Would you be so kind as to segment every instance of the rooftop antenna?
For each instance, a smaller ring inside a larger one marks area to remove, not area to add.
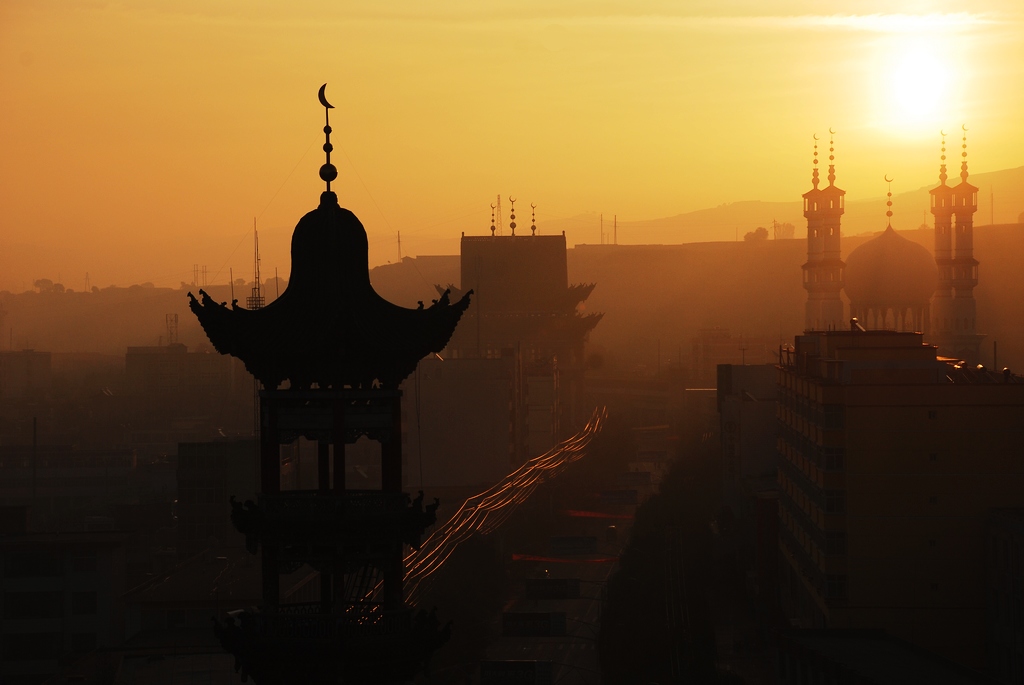
[[[265,305],[265,299],[261,289],[260,259],[258,241],[258,232],[256,224],[256,219],[254,216],[254,283],[250,295],[247,299],[247,308],[251,310],[262,309]]]
[[[511,235],[514,236],[516,227],[515,218],[516,218],[515,213],[514,205],[517,199],[509,195],[509,200],[511,205],[510,214],[510,221],[509,225],[511,230]]]
[[[402,260],[401,239],[400,235],[400,231],[397,231],[397,238],[398,252],[399,262],[403,261]]]
[[[178,316],[176,313],[172,314],[169,313],[165,315],[165,320],[167,331],[167,340],[168,346],[173,345],[178,343]]]
[[[536,204],[531,202],[531,235],[536,235],[536,223],[535,214]]]
[[[325,125],[323,130],[325,134],[325,141],[323,148],[326,154],[326,159],[325,164],[320,167],[319,174],[320,178],[326,183],[326,192],[331,192],[331,182],[337,178],[338,174],[336,167],[331,163],[330,158],[333,146],[330,142],[330,136],[332,129],[329,123],[329,110],[334,108],[327,100],[325,96],[326,82],[320,88],[318,94],[318,98],[321,104],[325,109]]]
[[[617,245],[617,215],[613,215],[613,244]]]
[[[502,217],[501,198],[500,193],[497,196],[495,208],[496,210],[496,219],[497,235],[503,235]]]

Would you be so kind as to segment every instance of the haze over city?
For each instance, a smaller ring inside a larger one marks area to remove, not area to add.
[[[907,685],[1024,685],[1024,316],[1024,88],[1024,8],[1018,0],[811,3],[797,0],[352,3],[219,0],[8,0],[0,6],[0,681],[3,685],[332,684],[369,685]]]
[[[940,129],[970,128],[972,174],[1024,165],[1024,133],[1019,126],[1024,76],[1024,10],[1013,0],[982,2],[835,3],[773,2],[432,3],[420,4],[181,2],[44,2],[12,0],[0,7],[0,213],[0,288],[18,292],[44,277],[78,290],[90,285],[191,282],[194,264],[207,266],[210,282],[226,283],[229,270],[248,272],[253,217],[261,229],[264,266],[288,274],[288,242],[294,221],[314,201],[305,182],[319,165],[316,110],[294,106],[324,81],[332,83],[340,197],[368,226],[371,265],[397,261],[401,255],[456,254],[459,234],[485,232],[496,194],[538,204],[539,230],[566,231],[569,244],[600,242],[599,215],[622,222],[619,243],[692,242],[687,230],[651,232],[626,225],[741,201],[792,201],[808,179],[813,134],[836,130],[836,162],[851,202],[884,196],[883,175],[894,177],[896,194],[924,187],[935,179]],[[1014,221],[1024,208],[1021,196],[995,191],[994,221]],[[897,207],[898,228],[917,227],[923,207]]]

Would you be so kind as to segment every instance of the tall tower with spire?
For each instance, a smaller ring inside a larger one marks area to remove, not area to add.
[[[979,361],[981,340],[985,337],[976,332],[976,304],[972,292],[978,281],[978,263],[973,256],[973,216],[978,208],[978,188],[968,183],[966,128],[963,126],[960,183],[954,187],[947,186],[944,133],[939,177],[940,185],[931,190],[931,210],[935,218],[935,256],[939,279],[932,306],[933,342],[938,345],[940,354],[963,359],[973,365]]]
[[[840,222],[844,209],[845,191],[835,186],[834,139],[830,135],[828,187],[819,188],[817,137],[815,135],[812,181],[813,188],[803,195],[804,203],[804,215],[807,220],[807,261],[803,266],[803,283],[808,295],[805,311],[805,330],[827,330],[842,326],[844,319],[844,307],[840,295],[843,285],[844,264],[841,258],[841,237]]]

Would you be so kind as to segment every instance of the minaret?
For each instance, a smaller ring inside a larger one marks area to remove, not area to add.
[[[940,354],[960,358],[972,364],[978,363],[982,336],[976,333],[976,305],[972,291],[978,282],[978,263],[973,256],[973,216],[978,207],[978,188],[968,183],[966,127],[962,127],[963,131],[962,145],[961,182],[952,188],[946,185],[945,142],[943,138],[940,172],[940,186],[930,191],[932,198],[932,212],[935,217],[935,256],[939,274],[939,282],[932,309],[935,332],[933,342],[938,345]]]
[[[804,215],[807,220],[807,261],[803,266],[803,279],[808,295],[805,311],[805,330],[826,330],[841,327],[844,320],[844,307],[840,295],[843,285],[843,274],[844,264],[841,258],[841,237],[840,222],[844,209],[844,191],[835,186],[834,139],[830,136],[828,187],[819,190],[817,139],[815,134],[812,182],[813,188],[803,195],[804,203]]]

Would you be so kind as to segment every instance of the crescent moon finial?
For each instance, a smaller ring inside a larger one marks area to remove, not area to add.
[[[516,198],[514,198],[511,196],[509,196],[509,201],[512,203],[516,202]]]
[[[531,208],[534,209],[535,209],[537,205],[535,203],[531,203]]]
[[[833,129],[832,131],[832,127],[829,127],[829,132],[831,135],[835,135],[836,133]]]
[[[331,162],[331,153],[333,150],[333,146],[330,141],[330,135],[332,131],[329,121],[329,109],[334,108],[326,99],[325,94],[326,82],[320,88],[318,92],[318,97],[319,101],[325,108],[325,125],[323,129],[325,136],[325,142],[322,148],[326,154],[326,159],[319,171],[319,175],[322,180],[326,182],[326,194],[322,195],[322,199],[328,197],[333,197],[335,202],[337,201],[336,196],[331,191],[331,182],[337,178],[338,174],[336,167]]]
[[[328,109],[335,108],[327,100],[325,96],[326,82],[320,88],[318,92],[318,98],[321,105]]]
[[[815,133],[813,134],[813,138],[815,141],[819,140],[819,136]]]
[[[893,181],[894,179],[889,178],[886,174],[884,177],[884,180],[888,183],[894,182]]]
[[[962,125],[962,130],[965,132],[969,131],[968,130],[965,124]]]
[[[944,136],[948,135],[943,131],[945,130],[940,130],[940,134],[943,136]]]

